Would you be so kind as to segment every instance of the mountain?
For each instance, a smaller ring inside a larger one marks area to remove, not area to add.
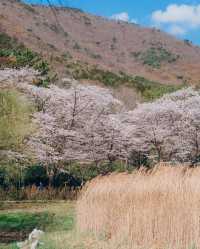
[[[70,73],[80,80],[85,78],[98,81],[98,77],[93,77],[95,69],[112,72],[116,74],[122,72],[128,75],[143,77],[148,80],[165,84],[173,84],[175,85],[184,83],[195,84],[199,84],[200,56],[200,47],[192,45],[189,41],[181,41],[159,30],[152,28],[144,28],[132,23],[119,22],[92,15],[85,13],[78,9],[66,8],[53,8],[42,6],[27,5],[17,0],[0,0],[0,31],[5,32],[38,53],[42,54],[61,75]],[[84,75],[89,71],[92,75],[92,77]]]

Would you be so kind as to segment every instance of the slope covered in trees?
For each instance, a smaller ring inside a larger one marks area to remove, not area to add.
[[[172,161],[196,163],[199,159],[199,138],[200,114],[199,110],[200,98],[199,92],[189,88],[181,90],[163,97],[155,102],[142,104],[138,105],[138,107],[131,111],[127,111],[122,102],[114,98],[111,91],[101,87],[86,85],[81,85],[75,81],[65,79],[68,83],[68,88],[62,89],[54,85],[49,85],[49,88],[39,87],[34,85],[34,79],[37,74],[33,71],[24,69],[20,71],[10,70],[0,71],[0,76],[2,80],[1,86],[9,88],[13,87],[19,91],[23,92],[34,104],[37,111],[33,114],[33,121],[38,128],[36,133],[32,134],[28,140],[27,145],[31,148],[39,162],[49,164],[61,162],[79,161],[88,162],[116,161],[119,160],[126,162],[139,153],[153,161]]]

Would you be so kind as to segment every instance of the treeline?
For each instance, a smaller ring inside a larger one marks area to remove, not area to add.
[[[86,182],[92,179],[97,176],[101,175],[105,175],[114,172],[122,172],[127,171],[131,172],[135,167],[130,164],[126,166],[123,162],[119,162],[111,163],[107,162],[103,163],[97,167],[97,165],[93,163],[88,165],[83,165],[76,163],[67,164],[62,165],[62,169],[59,169],[58,165],[48,165],[36,164],[27,166],[23,165],[16,164],[4,165],[0,164],[0,200],[7,199],[13,200],[20,199],[62,199],[75,198],[78,192]]]

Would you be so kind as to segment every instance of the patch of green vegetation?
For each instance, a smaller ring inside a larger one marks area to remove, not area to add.
[[[31,231],[35,228],[42,229],[44,230],[53,220],[53,216],[47,212],[37,213],[24,213],[21,212],[17,213],[10,213],[0,214],[0,231],[26,231]]]
[[[69,208],[67,213],[63,215],[64,214],[54,213],[53,214],[53,219],[51,225],[50,223],[46,229],[48,232],[57,231],[71,231],[75,226],[75,213],[74,208]]]
[[[31,129],[30,120],[30,115],[34,110],[28,101],[21,95],[16,91],[6,90],[1,90],[0,93],[0,149],[17,149],[22,143],[25,136],[30,133]]]
[[[19,249],[19,248],[16,243],[14,243],[12,244],[7,245],[9,244],[5,245],[7,244],[0,244],[0,248],[3,249]]]
[[[0,67],[1,69],[6,68],[21,68],[27,66],[32,67],[36,70],[38,70],[41,74],[41,76],[46,76],[46,81],[50,80],[49,79],[49,75],[50,69],[48,62],[42,59],[39,54],[28,49],[22,44],[21,44],[15,39],[10,37],[6,34],[1,32],[0,35]]]
[[[136,77],[129,81],[130,86],[132,86],[137,89],[138,93],[139,91],[143,97],[145,101],[152,101],[163,96],[165,94],[171,93],[176,91],[179,90],[185,86],[183,85],[167,85],[161,84],[157,82],[151,81],[144,78],[145,77],[136,76]]]
[[[171,63],[176,62],[179,57],[178,55],[175,55],[170,52],[164,48],[160,46],[161,47],[152,47],[143,52],[132,52],[131,55],[135,57],[137,59],[141,61],[142,61],[143,64],[146,65],[150,66],[154,68],[160,68],[162,63],[164,62]]]
[[[87,165],[83,166],[83,165],[77,163],[73,163],[65,166],[66,167],[66,171],[78,182],[80,182],[80,185],[87,182],[100,175],[104,175],[108,174],[112,172],[123,172],[127,170],[127,166],[123,163],[116,161],[114,162],[102,162],[100,166],[99,167],[94,163]]]
[[[134,88],[137,92],[141,94],[141,95],[145,101],[150,101],[154,100],[163,96],[164,94],[173,92],[180,89],[184,86],[183,84],[178,86],[176,85],[166,84],[162,84],[157,82],[151,81],[143,77],[137,76],[131,76],[121,72],[118,74],[100,69],[95,66],[92,67],[88,65],[84,64],[84,66],[81,62],[78,62],[74,63],[69,63],[67,64],[68,72],[69,73],[77,80],[86,79],[100,82],[107,86],[112,87],[117,87],[121,85],[125,85]]]
[[[0,232],[3,225],[7,229],[3,231],[25,232],[24,231],[28,232],[33,230],[35,228],[45,231],[44,237],[40,240],[45,244],[41,244],[40,249],[50,249],[50,248],[54,249],[57,247],[53,247],[54,241],[49,238],[54,238],[54,234],[66,234],[74,230],[75,224],[75,215],[74,204],[70,202],[46,203],[33,203],[28,206],[27,207],[27,203],[24,203],[24,209],[23,206],[23,202],[20,203],[16,203],[16,210],[11,211],[8,213],[0,213]],[[0,242],[0,249],[16,249],[16,243],[2,244]],[[23,209],[19,213],[17,206],[20,205],[20,209]],[[40,212],[34,210],[40,208]],[[24,236],[27,238],[28,235]],[[27,213],[27,208],[29,210]]]
[[[112,72],[103,70],[98,68],[94,66],[92,67],[85,64],[84,65],[80,62],[81,63],[77,62],[76,63],[72,62],[67,64],[67,69],[70,74],[77,80],[86,79],[102,82],[104,85],[109,86],[116,87],[123,83],[123,77]]]

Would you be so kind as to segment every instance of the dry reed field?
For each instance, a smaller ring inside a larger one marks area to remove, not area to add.
[[[153,170],[149,171],[142,169],[131,174],[122,173],[97,178],[90,182],[85,188],[77,204],[77,226],[81,232],[93,232],[96,238],[104,238],[114,248],[135,248],[150,249],[154,248],[159,249],[179,249],[200,248],[200,168],[189,168],[185,166],[180,166],[172,167],[164,165],[158,165]]]

